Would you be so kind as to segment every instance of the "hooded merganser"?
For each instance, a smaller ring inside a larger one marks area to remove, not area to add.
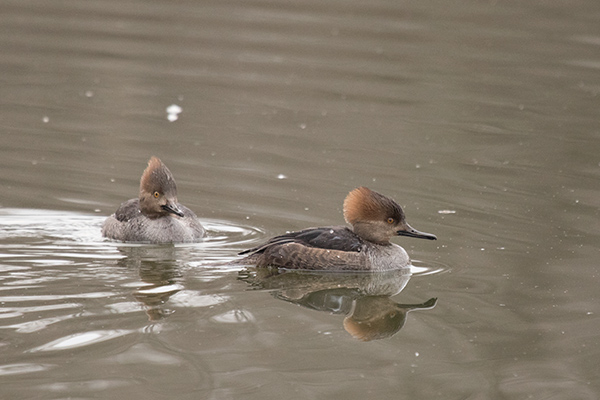
[[[164,163],[156,157],[152,157],[141,178],[139,198],[131,199],[121,204],[117,211],[106,219],[102,227],[102,236],[112,239],[127,242],[167,243],[198,242],[205,234],[205,230],[199,222],[195,213],[177,202],[177,188],[173,175]]]
[[[260,267],[267,266],[291,269],[328,270],[381,271],[403,268],[409,264],[409,256],[403,248],[390,242],[391,236],[406,236],[434,240],[438,239],[435,235],[417,231],[406,222],[403,210],[394,200],[365,187],[359,187],[348,194],[344,202],[343,212],[346,222],[352,225],[352,229],[342,226],[311,228],[289,233],[272,238],[266,243],[257,247],[243,251],[239,255],[250,254],[236,264],[255,264]]]

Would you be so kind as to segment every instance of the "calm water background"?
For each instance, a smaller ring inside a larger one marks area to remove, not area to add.
[[[600,3],[596,1],[327,1],[55,1],[4,0],[0,6],[0,371],[1,399],[120,398],[229,399],[596,399],[600,397],[599,213],[600,197]],[[385,279],[385,296],[364,297],[375,284],[343,277],[270,280],[226,265],[241,250],[275,234],[308,226],[342,224],[341,205],[346,192],[363,184],[398,199],[414,228],[438,234],[438,242],[398,239],[415,260],[412,276]],[[206,243],[181,246],[126,246],[102,240],[99,225],[121,202],[136,195],[140,176],[150,155],[160,156],[177,178],[180,201],[195,210],[211,231]],[[394,330],[368,342],[352,337],[346,323],[360,312],[390,307],[403,318]],[[435,308],[410,312],[400,304],[419,304],[438,297]],[[173,103],[183,109],[171,122],[166,110]],[[347,292],[323,289],[350,282]]]

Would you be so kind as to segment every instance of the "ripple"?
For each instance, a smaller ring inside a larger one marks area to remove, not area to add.
[[[30,350],[29,352],[49,351],[64,350],[78,348],[106,341],[132,333],[132,330],[124,330],[116,329],[114,330],[100,330],[74,334],[66,336]]]
[[[12,364],[0,365],[0,376],[10,375],[14,375],[26,373],[38,372],[50,369],[56,365],[48,364],[26,363],[16,363]]]
[[[210,320],[221,323],[230,324],[246,323],[251,322],[256,322],[255,317],[248,311],[241,310],[235,309],[237,310],[231,310],[225,313],[211,317]]]
[[[11,302],[34,301],[50,301],[54,300],[75,299],[87,299],[104,298],[111,297],[116,294],[112,292],[91,292],[89,293],[70,294],[58,295],[34,295],[12,296],[0,296],[0,302]]]
[[[217,295],[203,295],[198,292],[190,290],[184,290],[177,293],[171,297],[171,301],[173,305],[180,307],[212,307],[216,305],[221,304],[229,300],[229,296]]]
[[[137,293],[142,294],[161,294],[168,293],[176,291],[184,290],[184,286],[179,284],[172,284],[170,285],[157,286],[149,289],[140,289],[136,291]]]
[[[105,217],[95,216],[72,212],[32,209],[0,208],[0,239],[8,237],[15,238],[42,238],[73,239],[90,242],[95,241],[100,237],[100,227],[102,222]]]
[[[411,260],[411,265],[410,265],[412,276],[424,276],[445,273],[450,271],[450,267],[446,264],[438,262],[429,261]]]
[[[41,276],[43,269],[71,266],[85,266],[92,262],[97,264],[103,260],[120,260],[131,257],[160,260],[168,258],[191,262],[194,266],[203,265],[207,263],[224,265],[233,260],[240,248],[246,248],[251,243],[263,236],[263,231],[255,226],[234,224],[230,221],[215,219],[200,219],[207,230],[207,237],[198,243],[160,245],[124,243],[107,240],[101,236],[101,226],[106,216],[90,215],[72,212],[32,209],[0,208],[0,258],[4,263],[0,268],[0,272],[5,273],[0,279],[13,278],[13,285],[23,285],[24,276],[5,274],[34,267],[35,272],[27,277],[30,283],[43,283],[58,278],[59,274],[47,277]],[[11,265],[28,263],[30,266]]]
[[[64,304],[43,305],[28,307],[4,307],[0,308],[0,313],[5,312],[17,312],[21,313],[38,312],[42,312],[50,310],[54,311],[55,310],[70,309],[80,307],[80,304],[76,303],[62,303]]]
[[[45,392],[65,392],[72,393],[76,391],[86,391],[96,393],[126,386],[130,384],[130,382],[124,379],[102,379],[98,380],[92,380],[72,382],[54,382],[38,386],[39,389]]]
[[[90,215],[73,212],[34,209],[0,208],[0,239],[7,238],[36,238],[59,239],[83,242],[82,248],[86,250],[98,250],[98,244],[107,243],[101,235],[101,225],[107,216]],[[201,243],[175,245],[179,247],[193,246],[199,244],[205,246],[226,243],[232,245],[240,245],[248,242],[258,235],[264,233],[260,229],[252,226],[235,224],[229,221],[214,219],[201,219],[202,224],[207,229],[208,235]],[[44,244],[48,245],[47,249],[58,249],[66,243],[54,241],[48,242],[37,242],[35,248],[44,248]],[[122,245],[120,242],[107,242]],[[137,244],[132,244],[132,246],[144,246]],[[66,253],[71,256],[74,254]]]
[[[128,365],[145,364],[143,365],[153,364],[163,366],[180,366],[184,361],[178,357],[155,348],[145,343],[140,343],[135,345],[123,352],[107,358],[106,362]]]
[[[51,317],[47,318],[39,319],[32,321],[26,322],[5,326],[0,327],[3,329],[8,328],[15,329],[16,332],[21,333],[30,333],[40,331],[44,329],[53,324],[64,321],[74,318],[74,315],[68,314],[69,315]],[[14,315],[11,317],[16,317],[20,315]]]
[[[256,240],[260,236],[264,234],[262,230],[256,227],[248,225],[242,225],[234,224],[228,221],[220,220],[207,220],[203,219],[202,222],[208,233],[207,238],[201,243],[203,247],[214,247],[226,244],[226,245],[231,246],[242,247]]]

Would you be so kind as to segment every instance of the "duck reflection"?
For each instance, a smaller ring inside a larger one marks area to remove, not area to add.
[[[410,268],[404,268],[396,271],[365,273],[320,272],[291,270],[284,271],[270,268],[257,268],[241,271],[239,278],[256,289],[271,290],[274,297],[315,310],[344,315],[343,328],[356,339],[364,341],[377,340],[393,336],[405,325],[407,313],[411,311],[433,309],[438,298],[432,298],[421,304],[400,304],[393,301],[390,297],[401,292],[407,284],[411,275]]]
[[[138,270],[140,278],[145,284],[133,290],[133,295],[143,306],[149,320],[154,321],[160,320],[173,313],[164,306],[169,298],[181,290],[182,286],[178,283],[181,277],[178,266],[176,251],[175,247],[171,246],[159,246],[155,247],[145,246],[138,246],[134,247],[119,247],[119,249],[126,257],[118,261],[118,265],[131,269],[134,268]]]

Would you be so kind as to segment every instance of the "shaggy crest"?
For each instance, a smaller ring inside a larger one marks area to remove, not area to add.
[[[143,174],[140,183],[140,192],[145,191],[149,193],[156,191],[168,193],[173,196],[176,196],[177,190],[175,181],[173,175],[164,163],[157,157],[154,156],[149,160],[148,165]]]
[[[350,224],[354,225],[357,221],[378,220],[384,220],[389,217],[393,218],[397,221],[404,221],[404,214],[402,208],[393,200],[381,194],[364,187],[360,187],[351,191],[347,196],[344,202],[343,209],[344,219]]]

